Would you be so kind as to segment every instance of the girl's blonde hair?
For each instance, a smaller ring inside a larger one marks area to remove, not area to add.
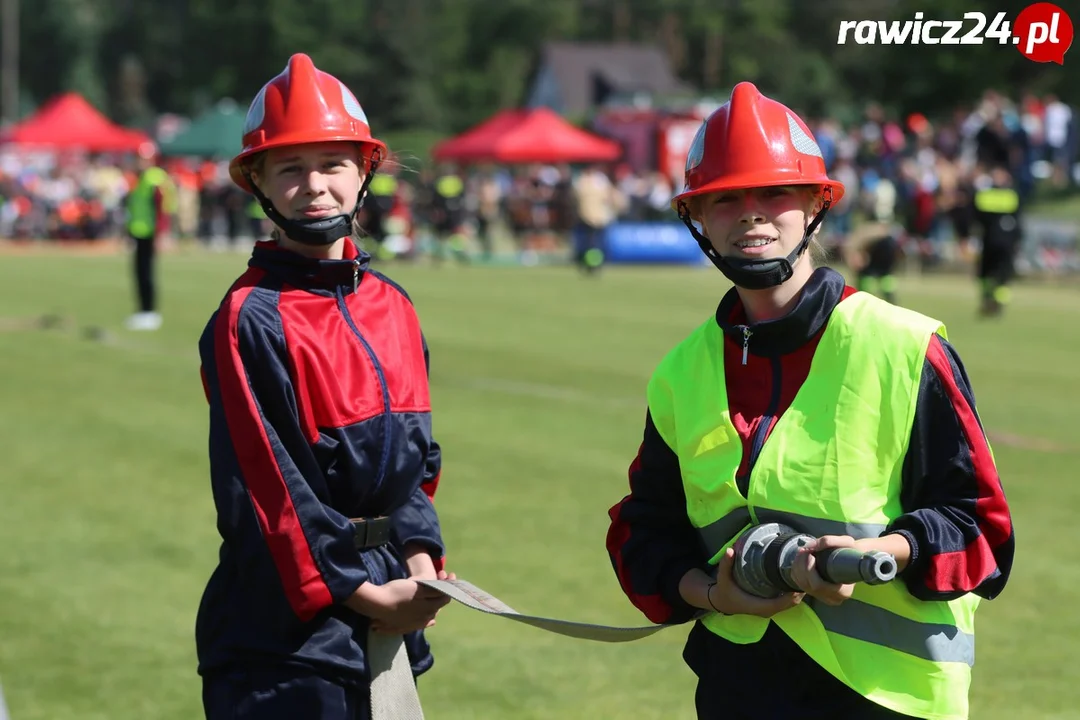
[[[828,256],[828,252],[820,242],[813,236],[809,243],[807,251],[809,255],[812,264],[815,268],[827,264]]]

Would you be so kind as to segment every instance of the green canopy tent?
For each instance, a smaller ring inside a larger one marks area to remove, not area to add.
[[[162,142],[160,148],[163,156],[195,156],[209,158],[231,158],[241,150],[241,141],[246,112],[230,99],[224,99],[192,121],[188,128],[167,142]]]

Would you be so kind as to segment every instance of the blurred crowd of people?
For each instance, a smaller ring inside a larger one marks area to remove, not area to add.
[[[846,198],[829,214],[825,241],[840,246],[854,223],[862,219],[895,220],[903,227],[906,244],[916,246],[924,263],[932,264],[955,249],[965,253],[973,236],[970,200],[976,177],[996,166],[1007,169],[1021,197],[1028,200],[1038,180],[1059,188],[1077,187],[1080,111],[1053,96],[1012,99],[988,90],[975,108],[957,108],[951,117],[930,120],[919,113],[893,120],[877,105],[868,106],[861,121],[845,125],[829,117],[811,122],[831,175],[847,185]],[[429,167],[416,173],[389,162],[372,187],[361,217],[376,248],[392,256],[421,252],[424,237],[437,249],[461,253],[471,244],[491,254],[496,230],[512,237],[520,250],[554,248],[574,227],[597,230],[619,220],[671,220],[669,202],[679,180],[647,168],[636,170],[624,164],[572,169],[568,166],[484,167],[461,172],[450,166]],[[135,161],[124,157],[20,155],[0,150],[0,237],[82,239],[121,237],[125,234],[124,198],[136,181]],[[171,237],[244,245],[267,232],[266,220],[258,204],[228,181],[227,160],[162,159],[176,187]]]
[[[830,174],[843,182],[849,191],[841,203],[829,213],[827,238],[841,245],[858,217],[896,223],[901,227],[906,251],[917,253],[924,267],[954,255],[970,255],[978,244],[972,202],[978,181],[996,170],[1005,172],[1023,204],[1030,200],[1039,180],[1057,189],[1075,189],[1080,182],[1078,162],[1080,154],[1080,117],[1074,109],[1053,95],[1040,98],[1028,94],[1018,102],[990,90],[974,108],[958,108],[951,117],[932,122],[919,113],[908,116],[903,123],[886,118],[881,108],[870,104],[861,123],[845,128],[830,119],[819,120],[812,129],[825,155]]]
[[[39,239],[92,240],[124,237],[127,233],[126,198],[138,182],[140,158],[132,155],[100,154],[95,155],[35,153],[22,154],[0,151],[0,238],[23,240]],[[251,197],[229,182],[227,162],[156,159],[169,174],[174,191],[171,195],[169,232],[175,237],[207,239],[216,236],[237,238],[263,232],[260,222],[264,216],[249,209]]]
[[[400,256],[400,248],[411,246],[401,235],[431,239],[436,253],[444,249],[459,255],[470,245],[491,256],[499,233],[512,237],[518,250],[529,252],[555,249],[580,225],[601,229],[615,221],[644,221],[668,219],[673,186],[661,173],[651,171],[639,173],[624,165],[609,167],[596,164],[572,169],[569,165],[488,166],[464,172],[447,163],[413,174],[390,167],[384,170],[384,184],[373,183],[363,210],[365,228],[376,246]],[[414,251],[424,251],[419,242],[410,244]]]

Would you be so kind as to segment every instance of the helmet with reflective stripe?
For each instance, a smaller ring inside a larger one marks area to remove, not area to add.
[[[806,124],[786,106],[761,94],[753,83],[741,82],[734,87],[729,101],[711,114],[698,130],[687,158],[683,191],[672,199],[673,209],[691,197],[719,191],[773,186],[814,185],[829,189],[831,203],[836,204],[844,194],[844,185],[828,177],[822,152]]]
[[[844,184],[828,178],[822,152],[805,123],[786,106],[763,95],[751,82],[740,82],[733,88],[729,101],[715,111],[703,122],[692,143],[687,159],[683,190],[673,198],[671,204],[709,258],[736,285],[749,289],[759,289],[779,285],[792,275],[792,266],[805,250],[830,205],[835,204],[844,194]],[[691,198],[716,192],[776,186],[794,186],[798,185],[816,186],[822,189],[824,207],[811,222],[801,243],[787,258],[752,260],[722,258],[709,241],[692,225],[688,202]]]
[[[248,111],[243,129],[242,150],[230,163],[230,176],[239,187],[255,195],[272,221],[284,229],[289,238],[315,246],[328,244],[351,233],[352,219],[360,206],[374,172],[387,153],[386,144],[372,136],[367,116],[352,92],[337,78],[316,68],[310,56],[294,53],[284,71],[269,81],[256,95]],[[251,181],[249,164],[256,155],[273,148],[321,142],[350,142],[359,144],[367,175],[352,213],[331,218],[301,221],[284,218]]]
[[[386,155],[386,145],[372,136],[367,116],[352,92],[337,78],[316,68],[310,57],[304,54],[295,54],[290,59],[286,69],[263,86],[251,104],[244,125],[241,152],[230,162],[230,175],[237,185],[250,192],[250,186],[244,172],[245,161],[259,153],[272,148],[309,143],[340,141],[354,142],[363,146],[365,156],[380,159]]]

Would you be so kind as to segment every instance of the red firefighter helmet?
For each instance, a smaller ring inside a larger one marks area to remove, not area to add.
[[[688,154],[683,191],[672,199],[672,208],[678,212],[679,206],[691,197],[720,191],[775,186],[800,185],[818,185],[831,190],[830,204],[835,205],[844,194],[844,185],[827,177],[823,154],[806,124],[786,106],[765,96],[751,82],[740,82],[733,88],[729,101],[712,113],[699,129]]]
[[[388,149],[383,142],[372,137],[366,114],[352,92],[335,77],[316,68],[308,55],[298,53],[291,57],[285,70],[267,83],[254,98],[247,114],[243,131],[243,149],[230,163],[230,177],[240,187],[250,193],[251,188],[245,176],[245,162],[252,156],[271,148],[317,142],[346,141],[360,143],[366,156],[375,161],[384,158]]]

